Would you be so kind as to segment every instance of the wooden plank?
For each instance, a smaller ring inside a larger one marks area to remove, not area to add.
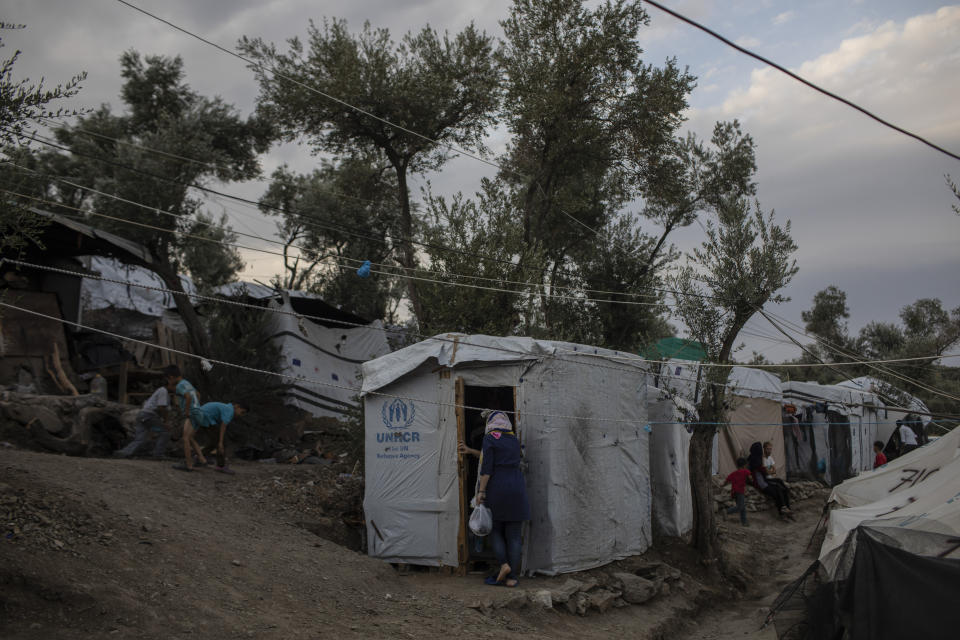
[[[465,454],[459,452],[458,446],[459,517],[458,538],[457,546],[458,550],[458,563],[457,574],[462,576],[467,574],[468,551],[466,530],[467,514],[467,501],[466,497],[467,483],[467,462]],[[462,377],[457,377],[455,381],[455,395],[457,430],[457,442],[465,441],[465,433],[466,429],[464,404],[465,396],[465,385]]]

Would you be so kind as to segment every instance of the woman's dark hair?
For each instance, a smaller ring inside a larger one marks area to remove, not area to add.
[[[754,442],[750,448],[748,463],[751,471],[763,468],[763,445],[759,442]]]
[[[177,377],[181,376],[181,372],[179,367],[175,364],[171,364],[164,368],[163,372],[164,376],[173,377]]]

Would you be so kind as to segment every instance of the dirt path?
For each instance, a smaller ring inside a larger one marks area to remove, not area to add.
[[[724,545],[743,567],[752,567],[750,585],[742,598],[730,599],[724,604],[716,604],[705,611],[678,637],[682,640],[723,640],[740,637],[745,640],[776,640],[777,636],[772,624],[762,629],[771,604],[783,588],[802,574],[816,557],[819,546],[815,544],[808,551],[807,547],[822,512],[823,501],[812,499],[794,505],[797,521],[789,524],[780,521],[772,511],[749,514],[750,527],[745,529],[732,521],[723,524]]]
[[[533,607],[480,611],[470,606],[503,590],[483,586],[481,576],[454,578],[431,573],[398,574],[394,568],[311,533],[326,528],[338,513],[319,514],[310,493],[323,490],[319,468],[240,463],[234,477],[203,470],[189,474],[173,470],[169,463],[67,457],[0,449],[0,532],[0,638],[92,638],[311,638],[326,637],[405,638],[491,637],[519,631],[529,638],[675,637],[679,620],[692,618],[710,594],[689,574],[675,584],[673,591],[648,603],[582,617]],[[807,508],[800,525],[763,524],[764,514],[755,516],[755,529],[727,528],[729,543],[740,550],[760,547],[763,557],[780,552],[791,557],[757,584],[771,590],[806,565],[797,555],[813,526]],[[691,551],[680,543],[645,554],[691,572],[696,570]],[[734,616],[730,610],[704,619],[699,628],[727,629],[721,621]],[[545,588],[566,578],[524,579],[524,589]],[[736,602],[737,617],[762,605],[761,599]],[[729,637],[734,632],[687,637]]]

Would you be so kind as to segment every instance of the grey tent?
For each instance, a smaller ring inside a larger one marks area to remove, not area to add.
[[[363,399],[365,411],[365,507],[369,555],[389,561],[432,566],[466,567],[485,553],[468,538],[466,523],[476,478],[476,460],[458,456],[456,443],[461,439],[476,448],[482,439],[483,425],[479,407],[509,411],[524,449],[526,479],[533,517],[524,533],[523,572],[553,574],[590,568],[645,551],[651,542],[651,490],[648,458],[647,367],[637,356],[588,346],[515,337],[443,334],[363,364]]]

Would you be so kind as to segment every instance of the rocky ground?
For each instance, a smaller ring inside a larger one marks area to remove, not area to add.
[[[0,638],[132,637],[137,638],[204,637],[311,638],[332,634],[341,637],[487,637],[516,631],[533,638],[609,637],[617,634],[643,638],[755,637],[772,594],[812,560],[802,552],[819,515],[822,500],[810,499],[798,504],[799,522],[783,523],[770,512],[752,513],[750,529],[733,522],[720,525],[725,547],[744,574],[745,594],[707,578],[689,548],[678,540],[662,540],[646,555],[571,576],[524,579],[519,590],[483,586],[481,574],[456,577],[425,571],[402,571],[353,551],[362,545],[357,508],[362,483],[345,464],[297,466],[238,462],[233,476],[203,470],[189,474],[172,469],[169,461],[127,460],[59,456],[5,447],[0,452]]]

